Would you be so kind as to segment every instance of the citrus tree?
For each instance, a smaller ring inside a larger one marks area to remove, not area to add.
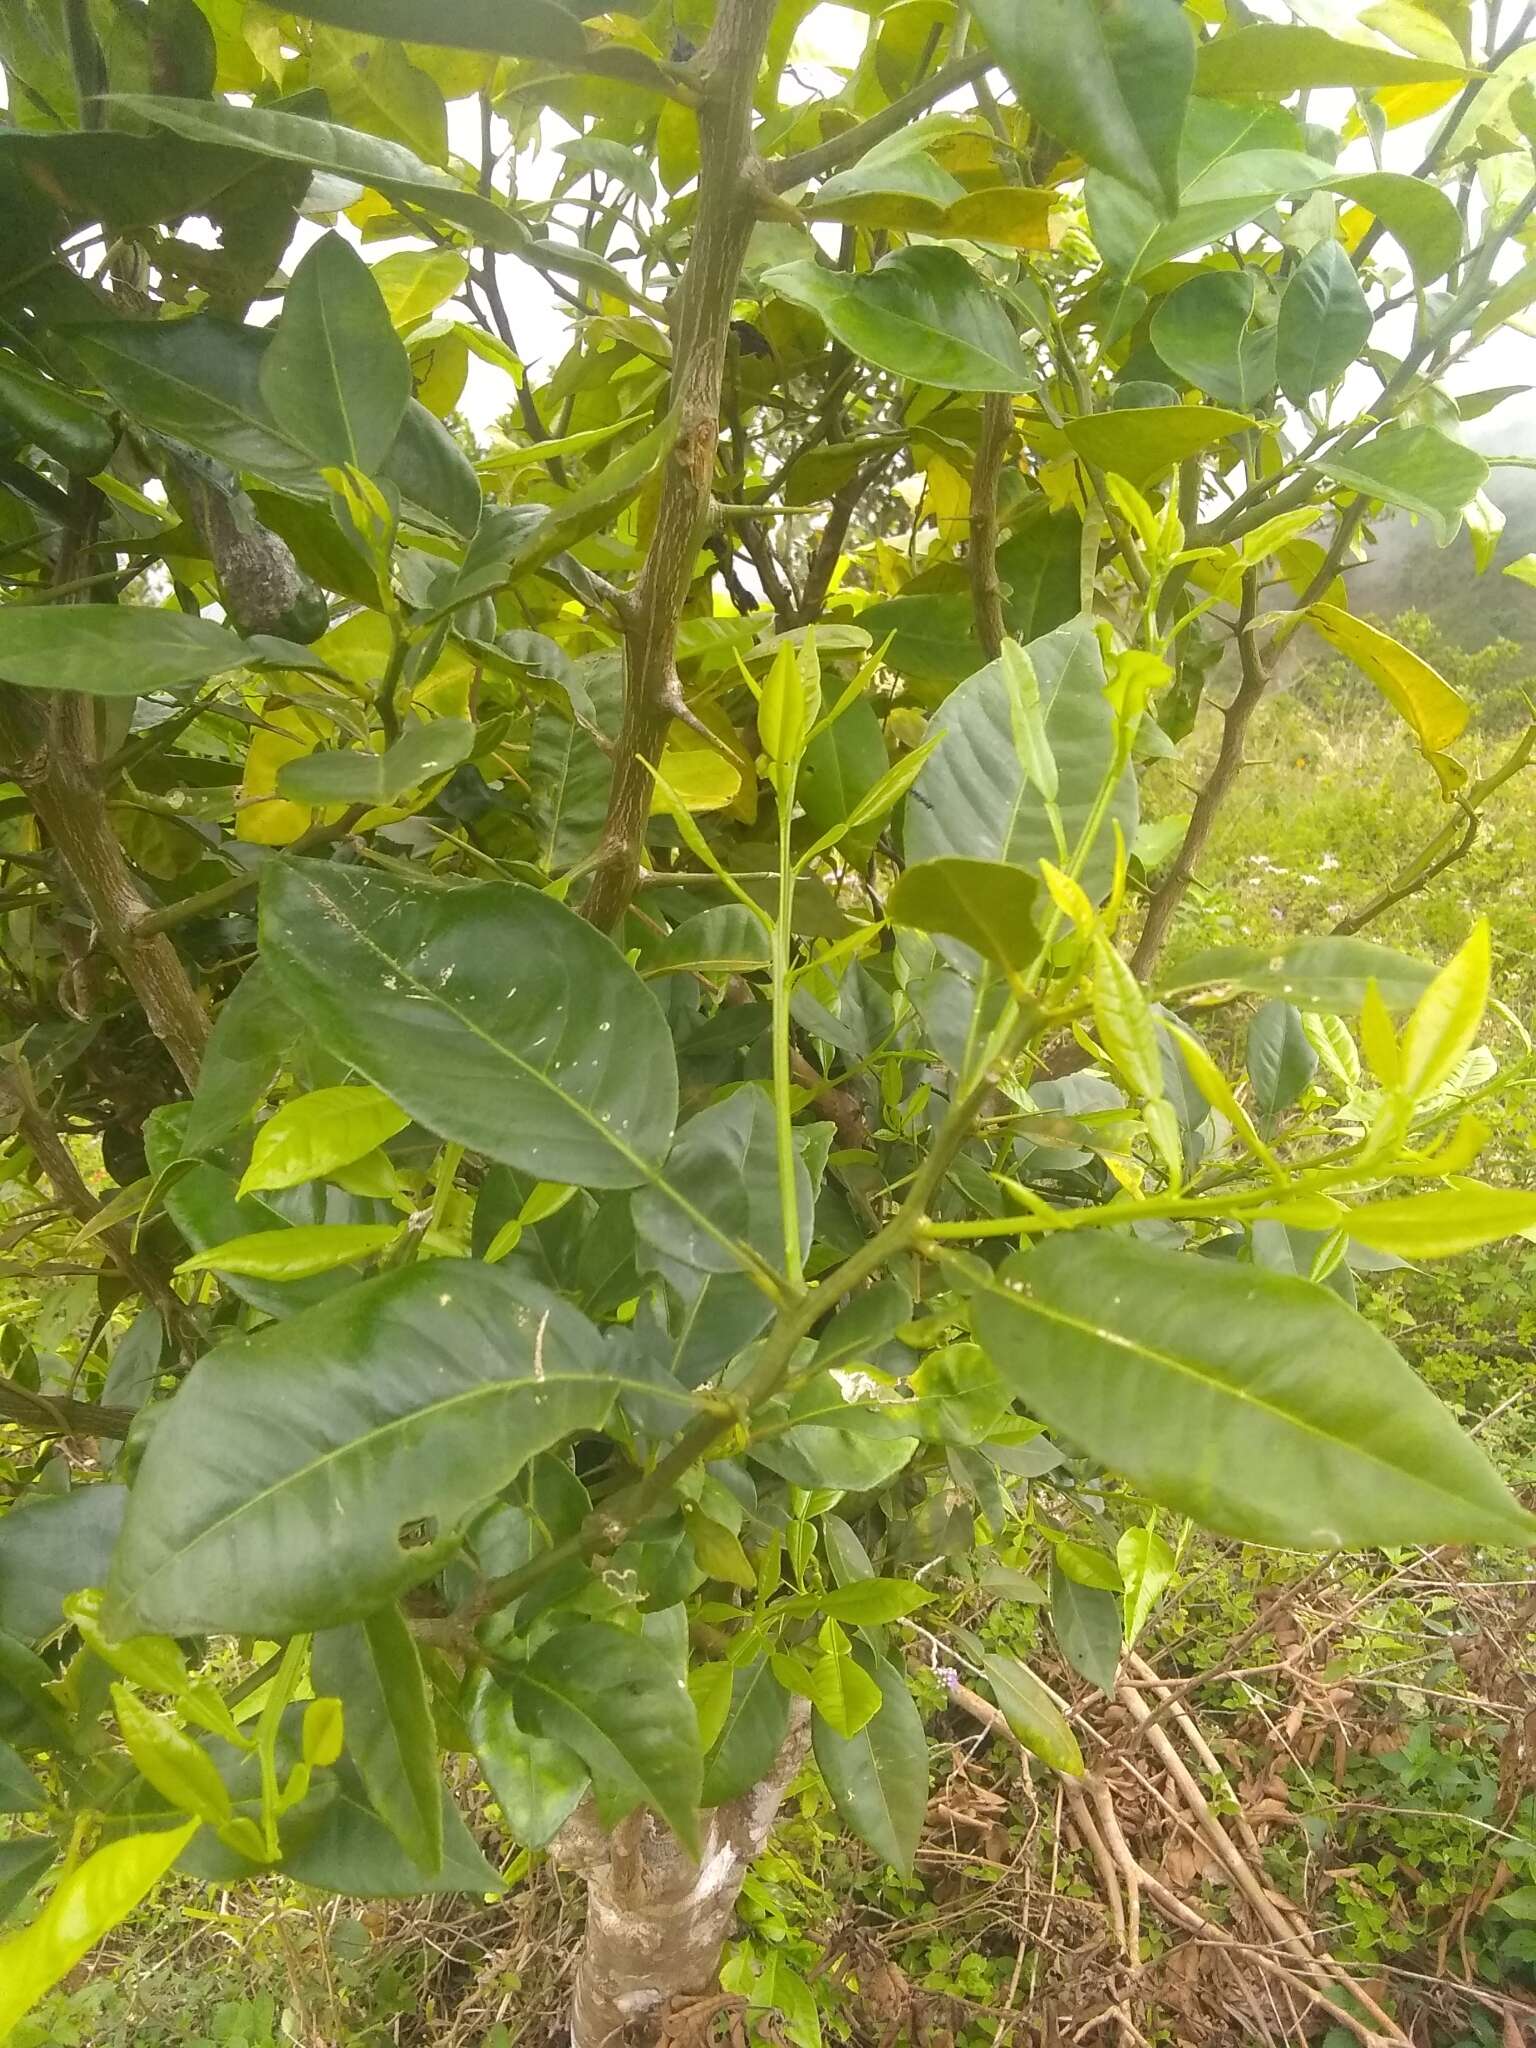
[[[1169,1579],[1180,1522],[1290,1548],[1533,1541],[1536,1521],[1355,1303],[1352,1264],[1439,1257],[1536,1224],[1536,1195],[1471,1177],[1489,1137],[1488,931],[1442,963],[1403,958],[1357,931],[1454,857],[1531,743],[1471,770],[1457,754],[1469,708],[1423,660],[1351,609],[1345,573],[1385,512],[1413,515],[1488,568],[1498,524],[1463,425],[1498,400],[1456,369],[1534,298],[1531,50],[1481,4],[1376,7],[1343,36],[1204,0],[860,0],[860,36],[819,69],[809,0],[680,0],[601,15],[592,0],[329,0],[297,10],[225,0],[15,0],[0,23],[0,717],[6,1235],[0,1579],[0,2032],[172,1869],[225,1884],[267,1873],[353,1895],[497,1890],[516,1846],[585,1873],[590,1913],[572,2024],[583,2047],[653,2030],[670,1995],[711,1982],[744,1872],[808,1752],[846,1826],[898,1868],[917,1848],[928,1761],[908,1660],[962,1665],[1046,1771],[1083,1769],[1063,1704],[1035,1673],[916,1619],[941,1569],[1008,1589],[1021,1528],[1052,1546],[1051,1615],[1066,1660],[1102,1688]],[[1281,653],[1306,626],[1386,694],[1445,796],[1445,827],[1343,931],[1191,954],[1176,921]],[[1180,752],[1214,676],[1225,726],[1190,816],[1138,829],[1141,769]],[[449,1787],[488,1784],[501,1832],[476,1842]]]

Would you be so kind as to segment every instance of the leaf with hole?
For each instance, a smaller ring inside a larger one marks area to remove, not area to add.
[[[226,1339],[195,1366],[146,1449],[108,1581],[110,1626],[114,1635],[203,1629],[281,1636],[362,1618],[437,1569],[473,1513],[516,1476],[530,1457],[579,1429],[601,1427],[615,1392],[596,1330],[578,1313],[510,1271],[455,1259],[410,1267],[367,1282],[254,1335]]]

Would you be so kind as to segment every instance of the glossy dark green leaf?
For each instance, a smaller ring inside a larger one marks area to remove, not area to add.
[[[0,1842],[0,1924],[4,1923],[23,1901],[59,1854],[60,1844],[49,1836],[14,1835]]]
[[[856,1294],[821,1327],[817,1337],[816,1363],[827,1370],[860,1362],[870,1363],[912,1314],[911,1296],[904,1284],[895,1275],[886,1275],[866,1290]]]
[[[541,1177],[597,1187],[628,1187],[653,1177],[671,1141],[677,1100],[673,1049],[660,1006],[610,942],[570,910],[526,886],[495,883],[448,888],[414,885],[383,874],[315,862],[282,861],[265,870],[261,899],[261,953],[284,998],[332,1053],[347,1061],[430,1130]]]
[[[443,1854],[442,1797],[435,1727],[424,1674],[413,1636],[396,1606],[388,1604],[357,1622],[317,1633],[312,1646],[311,1675],[315,1696],[334,1696],[342,1702],[345,1743],[373,1807],[411,1859],[431,1871],[440,1868]]]
[[[513,1274],[464,1261],[438,1261],[386,1274],[266,1330],[222,1343],[193,1369],[145,1451],[108,1584],[114,1633],[245,1631],[277,1637],[362,1617],[438,1567],[467,1520],[533,1456],[576,1429],[599,1427],[613,1399],[599,1336],[577,1312]]]
[[[1159,357],[1167,368],[1223,405],[1244,412],[1250,411],[1272,393],[1276,379],[1276,329],[1255,317],[1256,282],[1249,272],[1212,272],[1190,279],[1161,302],[1151,322],[1150,337]]]
[[[1056,860],[1059,850],[1041,799],[1027,778],[1015,744],[1011,698],[1001,664],[992,662],[951,694],[930,721],[929,734],[940,741],[922,768],[906,805],[905,846],[910,862],[953,855],[1034,869],[1040,857]],[[1104,693],[1104,676],[1098,641],[1087,622],[1075,622],[1032,642],[1028,650],[1039,682],[1046,731],[1059,773],[1058,803],[1069,846],[1082,834],[1115,751],[1114,718]],[[1118,787],[1083,878],[1090,892],[1107,887],[1113,863],[1112,822],[1117,820],[1128,844],[1134,837],[1138,806],[1134,776],[1127,773]]]
[[[129,696],[185,687],[242,665],[249,657],[243,642],[226,627],[200,617],[149,606],[84,605],[61,607],[11,604],[0,608],[0,678],[25,688],[77,691],[96,696]]]
[[[117,1485],[88,1485],[54,1498],[38,1497],[11,1507],[0,1519],[0,1629],[25,1642],[37,1641],[63,1627],[61,1604],[72,1593],[103,1583],[124,1516],[128,1492]]]
[[[555,875],[587,859],[596,847],[605,820],[614,762],[587,728],[554,708],[542,707],[533,723],[529,753],[529,777],[539,832],[541,864]]]
[[[902,1675],[892,1664],[861,1649],[859,1661],[880,1689],[880,1707],[852,1738],[840,1737],[818,1711],[813,1716],[813,1745],[816,1762],[841,1819],[885,1863],[910,1874],[928,1799],[928,1754],[922,1722]]]
[[[8,351],[0,351],[0,419],[16,429],[27,441],[46,451],[72,472],[88,475],[107,467],[117,437],[110,422],[58,384],[36,375]]]
[[[259,960],[246,971],[219,1010],[205,1052],[196,1090],[181,1135],[188,1154],[199,1153],[225,1139],[249,1118],[262,1101],[298,1038],[300,1023],[280,1000]]]
[[[693,972],[715,976],[764,969],[769,965],[770,940],[761,919],[741,904],[717,905],[683,919],[673,930],[648,948],[639,961],[640,971],[647,978],[678,972]]]
[[[562,1629],[542,1643],[527,1663],[509,1674],[518,1725],[574,1750],[591,1773],[595,1800],[605,1824],[610,1826],[644,1803],[664,1817],[687,1847],[697,1844],[702,1763],[695,1710],[685,1684],[663,1652],[649,1638],[628,1634],[609,1623],[592,1621]]]
[[[1118,1668],[1122,1634],[1121,1605],[1116,1595],[1102,1588],[1086,1586],[1067,1575],[1053,1557],[1050,1578],[1050,1608],[1053,1631],[1064,1656],[1076,1671],[1106,1694],[1113,1695]]]
[[[1406,1009],[1415,1005],[1433,979],[1434,969],[1375,942],[1351,937],[1325,937],[1298,940],[1265,949],[1237,946],[1213,948],[1186,957],[1161,977],[1161,994],[1220,986],[1269,997],[1282,997],[1301,1007],[1338,1013],[1358,1010],[1373,979],[1389,1009]]]
[[[1261,1007],[1249,1024],[1246,1045],[1246,1066],[1255,1104],[1262,1116],[1275,1117],[1292,1104],[1309,1084],[1317,1068],[1318,1056],[1305,1035],[1299,1010],[1281,998],[1273,998]]]
[[[1536,1519],[1518,1506],[1486,1457],[1383,1336],[1325,1289],[1230,1262],[1193,1257],[1095,1233],[1054,1238],[1009,1262],[999,1280],[973,1296],[973,1327],[1000,1371],[1038,1416],[1152,1497],[1224,1534],[1310,1550],[1406,1542],[1536,1543]]]
[[[49,1799],[46,1791],[20,1757],[5,1742],[0,1742],[0,1814],[19,1814],[39,1812],[46,1808]]]
[[[307,0],[291,11],[355,33],[555,62],[578,60],[585,54],[586,42],[580,24],[583,17],[603,10],[591,0],[521,0],[511,9],[500,0],[451,0],[423,11],[420,0]]]
[[[239,105],[227,99],[206,102],[167,95],[115,94],[113,102],[124,110],[187,139],[310,167],[346,181],[367,185],[405,207],[417,207],[433,217],[461,225],[491,249],[514,249],[527,240],[527,231],[509,210],[421,160],[402,144],[340,125],[275,108]]]
[[[332,231],[315,242],[294,269],[274,336],[261,362],[260,389],[280,429],[325,465],[350,465],[368,474],[378,469],[393,444],[411,394],[411,365],[371,271],[350,243]]]
[[[929,244],[898,249],[865,274],[844,273],[810,258],[765,273],[763,286],[818,314],[835,338],[864,359],[903,378],[956,390],[1012,392],[1026,389],[1034,379],[1008,314],[957,250]]]
[[[1362,444],[1338,455],[1324,455],[1308,466],[1336,482],[1429,520],[1440,546],[1447,546],[1456,535],[1466,509],[1489,478],[1489,465],[1479,453],[1430,426],[1390,425]]]
[[[279,428],[260,390],[260,369],[272,338],[269,330],[240,326],[208,314],[185,319],[81,325],[70,329],[70,342],[105,390],[143,425],[286,489],[321,497],[327,493],[313,457]],[[472,467],[443,425],[412,400],[379,479],[397,485],[406,501],[456,533],[473,533],[480,517],[481,495]]]
[[[1316,245],[1294,272],[1281,296],[1276,329],[1276,365],[1281,388],[1297,405],[1336,380],[1356,360],[1371,334],[1373,315],[1351,261],[1340,244],[1330,239]]]
[[[532,1850],[546,1847],[582,1800],[591,1779],[580,1757],[562,1742],[524,1732],[515,1719],[511,1694],[487,1672],[477,1673],[470,1699],[468,1728],[487,1781],[501,1809],[506,1827],[516,1841]]]
[[[917,1438],[904,1427],[902,1405],[848,1400],[833,1373],[824,1371],[798,1388],[789,1399],[762,1412],[749,1449],[752,1458],[790,1483],[809,1489],[826,1487],[853,1492],[872,1490],[886,1483],[907,1464],[917,1446]]]
[[[845,824],[858,804],[888,771],[890,761],[880,721],[869,701],[860,697],[811,740],[803,756],[796,788],[800,806],[818,837]],[[879,836],[879,824],[849,831],[843,841],[853,859],[867,858]]]
[[[974,674],[982,658],[975,635],[970,595],[958,592],[918,592],[879,600],[860,614],[860,619],[879,645],[888,642],[885,660],[897,673],[916,682],[950,686]]]
[[[949,855],[916,862],[905,869],[886,899],[886,914],[891,923],[953,938],[991,962],[1015,970],[1022,970],[1039,951],[1039,937],[1032,920],[1039,886],[1024,869],[1004,861]]]
[[[457,1893],[495,1895],[503,1889],[501,1877],[486,1860],[445,1785],[440,1792],[443,1856],[435,1869],[412,1860],[371,1806],[360,1782],[344,1757],[333,1773],[337,1781],[335,1795],[325,1805],[314,1825],[283,1859],[282,1873],[296,1882],[353,1898],[410,1898]]]
[[[1165,0],[1130,0],[1125,6],[1099,4],[1099,0],[1033,0],[1025,7],[1008,0],[978,0],[976,16],[1022,104],[1034,121],[1089,163],[1123,180],[1168,213],[1178,204],[1178,146],[1195,70],[1195,38],[1183,9]]]
[[[646,1270],[722,1273],[736,1272],[739,1263],[729,1248],[731,1242],[748,1245],[772,1264],[782,1263],[783,1240],[773,1106],[764,1089],[748,1086],[702,1111],[681,1127],[667,1165],[666,1185],[637,1191],[631,1205]],[[801,1258],[809,1251],[812,1225],[812,1190],[804,1162],[797,1159],[796,1184]]]
[[[766,1776],[784,1743],[789,1724],[790,1696],[774,1675],[766,1658],[759,1658],[732,1671],[730,1699],[723,1726],[705,1761],[701,1803],[705,1806],[720,1806],[746,1794]]]

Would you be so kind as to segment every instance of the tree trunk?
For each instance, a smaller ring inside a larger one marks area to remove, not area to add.
[[[635,1813],[610,1832],[602,1827],[588,1798],[551,1845],[556,1862],[586,1878],[587,1923],[571,2009],[571,2048],[646,2048],[658,2039],[669,2005],[679,1996],[707,1992],[716,1984],[721,1950],[731,1930],[741,1887],[752,1861],[761,1853],[780,1804],[806,1753],[810,1728],[803,1701],[772,1772],[740,1799],[702,1814],[701,1859],[695,1864],[665,1824],[646,1811]]]

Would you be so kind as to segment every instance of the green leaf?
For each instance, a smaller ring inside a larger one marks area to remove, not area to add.
[[[260,390],[260,369],[272,339],[271,331],[238,325],[206,315],[167,321],[124,321],[70,328],[70,343],[108,394],[142,425],[173,440],[184,441],[240,471],[252,472],[285,490],[323,499],[329,495],[313,456],[280,430]],[[377,481],[395,484],[406,501],[455,533],[474,534],[481,514],[481,494],[472,467],[448,431],[413,399]]]
[[[5,1742],[0,1742],[0,1814],[22,1814],[43,1811],[48,1805],[47,1793],[20,1757]]]
[[[243,642],[226,627],[194,615],[147,606],[91,604],[65,607],[12,604],[0,608],[0,678],[21,687],[48,690],[72,690],[95,696],[125,697],[185,687],[241,666],[249,657]]]
[[[60,1844],[49,1836],[14,1835],[0,1842],[0,1923],[4,1923],[27,1897],[36,1883],[58,1856]]]
[[[1169,214],[1178,204],[1178,153],[1185,112],[1195,72],[1195,39],[1186,15],[1163,0],[1132,0],[1122,6],[1099,5],[1096,0],[1032,0],[1027,8],[1006,0],[978,0],[976,16],[1024,108],[1035,122],[1091,164],[1119,178]]]
[[[272,341],[260,364],[261,391],[279,427],[321,462],[375,472],[393,444],[411,394],[411,366],[371,272],[351,244],[332,231],[312,245],[294,271]]]
[[[242,1235],[191,1256],[177,1267],[179,1273],[211,1271],[274,1281],[293,1281],[312,1277],[369,1259],[398,1241],[403,1224],[352,1224],[294,1226]]]
[[[434,1572],[468,1520],[535,1455],[576,1429],[601,1427],[615,1392],[596,1331],[580,1315],[511,1271],[461,1261],[438,1261],[387,1274],[254,1335],[226,1340],[194,1367],[146,1449],[108,1582],[111,1633],[238,1631],[277,1637],[357,1619]]]
[[[440,719],[411,725],[397,742],[381,752],[322,749],[281,764],[277,777],[278,794],[292,801],[314,804],[392,804],[409,791],[450,772],[472,753],[476,734],[470,721],[459,719]]]
[[[685,1684],[655,1643],[596,1620],[562,1629],[542,1643],[525,1665],[508,1674],[519,1724],[533,1733],[564,1744],[582,1758],[592,1777],[594,1797],[604,1824],[611,1827],[640,1805],[649,1805],[667,1821],[686,1847],[696,1852],[702,1768],[697,1718]]]
[[[119,93],[112,96],[112,105],[188,139],[300,165],[369,187],[407,208],[413,207],[464,228],[491,249],[514,250],[528,241],[528,231],[507,208],[425,163],[402,144],[330,122],[272,108],[240,105],[230,100],[202,101],[166,95]]]
[[[501,1807],[506,1828],[516,1841],[532,1850],[545,1848],[582,1800],[591,1779],[580,1757],[563,1743],[528,1734],[516,1724],[511,1694],[486,1671],[475,1675],[469,1703],[468,1729],[487,1782]]]
[[[512,11],[499,0],[447,0],[424,11],[419,0],[306,0],[289,11],[363,35],[563,63],[580,62],[587,50],[580,20],[602,7],[577,0],[520,0]]]
[[[1319,243],[1295,270],[1281,295],[1276,328],[1276,365],[1281,388],[1294,403],[1301,405],[1315,392],[1335,382],[1358,357],[1370,336],[1374,318],[1350,259],[1339,243],[1330,239]]]
[[[1024,869],[1004,861],[950,855],[915,863],[904,871],[886,899],[886,914],[890,923],[953,938],[1005,969],[1023,970],[1039,951],[1040,940],[1032,919],[1039,886]]]
[[[1494,1187],[1459,1178],[1448,1189],[1368,1203],[1348,1210],[1339,1222],[1352,1239],[1373,1249],[1413,1261],[1456,1255],[1511,1235],[1526,1234],[1536,1228],[1536,1192]]]
[[[1222,405],[1248,413],[1273,391],[1276,379],[1277,328],[1255,318],[1256,280],[1251,272],[1206,272],[1181,285],[1160,303],[1150,325],[1150,340],[1162,362],[1179,378],[1198,387]]]
[[[813,1746],[816,1762],[841,1820],[887,1864],[910,1875],[920,1835],[928,1796],[928,1752],[921,1720],[900,1672],[888,1662],[865,1653],[867,1675],[878,1695],[877,1710],[852,1737],[843,1736],[819,1710],[813,1717]]]
[[[800,1683],[802,1692],[812,1701],[816,1716],[844,1740],[854,1737],[881,1710],[881,1694],[877,1683],[855,1658],[846,1634],[834,1620],[824,1623],[820,1632],[820,1647],[814,1658],[804,1667]]]
[[[1399,84],[1449,82],[1469,76],[1464,67],[1428,61],[1377,45],[1335,37],[1320,28],[1299,24],[1256,22],[1227,28],[1200,45],[1195,81],[1196,93],[1222,100],[1253,94],[1276,99],[1322,87],[1345,87],[1366,90]]]
[[[948,1445],[973,1446],[986,1443],[1011,1406],[1011,1394],[977,1344],[959,1342],[929,1353],[908,1379],[914,1399],[902,1404],[897,1412],[903,1425],[916,1431],[923,1439]]]
[[[1438,754],[1453,745],[1463,732],[1471,715],[1471,706],[1428,662],[1384,631],[1332,604],[1315,604],[1307,611],[1308,620],[1328,643],[1346,656],[1372,681],[1414,731],[1426,755]]]
[[[1300,940],[1262,951],[1240,946],[1212,948],[1187,957],[1163,976],[1159,993],[1164,995],[1205,987],[1224,987],[1268,997],[1282,997],[1303,1008],[1334,1012],[1358,1011],[1373,980],[1390,1010],[1415,1005],[1434,978],[1432,969],[1388,948],[1361,939],[1326,937]]]
[[[1078,456],[1126,479],[1139,488],[1216,442],[1251,429],[1255,423],[1249,416],[1212,406],[1131,407],[1069,419],[1064,426],[1065,436]]]
[[[859,1627],[880,1626],[895,1621],[929,1603],[934,1595],[913,1581],[871,1577],[842,1586],[796,1596],[774,1605],[777,1613],[827,1617]]]
[[[761,919],[741,904],[716,905],[685,919],[641,954],[638,971],[648,979],[675,972],[696,972],[716,976],[749,972],[769,966],[770,940]]]
[[[1428,519],[1442,548],[1454,539],[1466,508],[1486,483],[1490,468],[1482,456],[1431,426],[1391,426],[1381,429],[1366,442],[1339,455],[1327,454],[1306,465],[1334,482]]]
[[[1091,935],[1094,964],[1093,1015],[1099,1039],[1114,1066],[1136,1095],[1152,1101],[1164,1096],[1160,1050],[1150,1006],[1137,978],[1100,927]]]
[[[104,1582],[128,1500],[127,1490],[117,1485],[86,1485],[52,1499],[37,1494],[10,1507],[0,1519],[0,1630],[25,1642],[39,1641],[63,1627],[62,1603],[69,1595]]]
[[[1174,1553],[1152,1527],[1137,1527],[1124,1531],[1116,1545],[1116,1560],[1123,1583],[1124,1634],[1127,1645],[1134,1645],[1153,1607],[1172,1580],[1175,1570]]]
[[[111,423],[60,386],[29,371],[8,351],[0,351],[0,417],[19,430],[24,439],[49,453],[73,473],[89,475],[104,469],[111,459],[116,439]]]
[[[1019,1659],[989,1652],[983,1659],[983,1667],[995,1699],[1009,1727],[1022,1746],[1053,1769],[1074,1777],[1082,1776],[1085,1768],[1079,1744],[1057,1703],[1039,1679]]]
[[[1101,1587],[1087,1586],[1067,1574],[1053,1557],[1050,1578],[1050,1605],[1052,1626],[1063,1655],[1079,1674],[1112,1698],[1118,1672],[1121,1639],[1120,1601],[1115,1594]]]
[[[282,861],[265,869],[261,899],[261,954],[286,1000],[325,1044],[436,1134],[542,1177],[597,1187],[626,1187],[654,1177],[672,1139],[677,1099],[674,1053],[660,1006],[609,941],[565,907],[520,884],[492,883],[442,889],[329,863]]]
[[[1053,1543],[1053,1559],[1064,1575],[1079,1585],[1119,1593],[1123,1591],[1123,1581],[1117,1561],[1096,1546],[1069,1539],[1059,1539]]]
[[[701,1111],[681,1127],[667,1165],[667,1183],[637,1191],[631,1204],[643,1270],[660,1271],[678,1285],[691,1273],[736,1273],[741,1263],[731,1246],[749,1246],[765,1259],[777,1259],[782,1252],[783,1231],[773,1105],[763,1088],[749,1085]],[[809,1173],[797,1156],[795,1175],[802,1258],[810,1249],[814,1205]]]
[[[1532,1543],[1536,1524],[1511,1497],[1488,1460],[1384,1338],[1327,1289],[1252,1268],[1108,1238],[1062,1235],[1009,1262],[1000,1281],[976,1292],[972,1309],[977,1336],[1022,1399],[1045,1421],[1158,1501],[1231,1536],[1307,1549],[1436,1542]]]
[[[952,390],[1015,392],[1030,387],[1034,377],[1006,311],[957,250],[926,244],[895,250],[867,273],[849,274],[810,258],[766,272],[762,286],[817,314],[839,342],[871,363],[898,376]]]
[[[341,1086],[317,1090],[286,1103],[256,1133],[250,1163],[238,1187],[239,1197],[257,1191],[289,1188],[325,1176],[367,1154],[407,1127],[410,1118],[377,1089],[367,1086]]]
[[[111,1689],[114,1711],[127,1751],[143,1777],[176,1809],[216,1828],[236,1818],[230,1794],[208,1752],[169,1717],[145,1706],[128,1686],[115,1682]]]
[[[779,1753],[789,1730],[790,1696],[773,1673],[766,1658],[758,1658],[732,1671],[730,1699],[723,1727],[706,1757],[701,1802],[705,1807],[724,1805],[748,1792],[765,1777]]]
[[[1372,171],[1351,173],[1331,180],[1332,189],[1372,212],[1383,229],[1397,241],[1408,258],[1417,283],[1423,287],[1438,278],[1457,260],[1462,248],[1463,226],[1456,204],[1447,192],[1428,180],[1398,172]]]
[[[197,1154],[220,1142],[243,1124],[260,1104],[299,1037],[300,1024],[281,1002],[259,960],[246,970],[217,1014],[205,1051],[196,1091],[185,1120],[183,1140],[187,1154]]]
[[[1040,858],[1056,859],[1059,847],[1043,800],[1030,782],[1015,745],[1012,695],[1000,661],[987,665],[951,694],[930,720],[928,732],[939,741],[918,775],[905,810],[905,850],[912,863],[951,855],[1006,863],[1033,872]],[[1058,770],[1058,810],[1070,846],[1085,829],[1116,748],[1114,716],[1104,693],[1104,671],[1097,638],[1087,621],[1076,621],[1032,642],[1027,650],[1039,681],[1046,733]],[[1113,866],[1112,824],[1118,822],[1128,844],[1134,837],[1138,805],[1134,775],[1127,772],[1116,790],[1082,880],[1090,892],[1107,889]]]
[[[1422,1102],[1451,1077],[1475,1041],[1490,997],[1491,943],[1487,920],[1479,920],[1458,952],[1431,982],[1403,1030],[1399,1087],[1409,1102]]]
[[[443,1860],[442,1787],[437,1756],[437,1738],[426,1681],[415,1642],[398,1608],[391,1603],[349,1625],[323,1630],[314,1637],[311,1656],[311,1679],[316,1695],[333,1696],[341,1701],[345,1744],[374,1808],[409,1857],[428,1870],[439,1871]]]
[[[196,1821],[170,1831],[136,1835],[97,1850],[62,1878],[37,1918],[23,1931],[0,1944],[0,2038],[7,2034],[43,1995],[70,1972],[99,1939],[125,1918],[163,1877],[198,1829]]]
[[[835,830],[852,859],[867,858],[879,838],[879,820],[861,827],[849,825],[854,813],[887,774],[891,765],[879,717],[867,699],[860,697],[815,735],[804,752],[796,789],[798,803],[818,838]]]
[[[1255,1105],[1263,1117],[1275,1118],[1299,1098],[1311,1081],[1318,1064],[1317,1054],[1307,1040],[1298,1008],[1282,999],[1273,998],[1262,1006],[1249,1025],[1246,1044],[1246,1067]]]
[[[786,1405],[764,1411],[749,1448],[751,1457],[792,1484],[811,1489],[827,1487],[848,1491],[869,1491],[883,1485],[909,1462],[919,1439],[905,1431],[902,1405],[848,1401],[832,1372],[823,1372],[796,1390]]]

